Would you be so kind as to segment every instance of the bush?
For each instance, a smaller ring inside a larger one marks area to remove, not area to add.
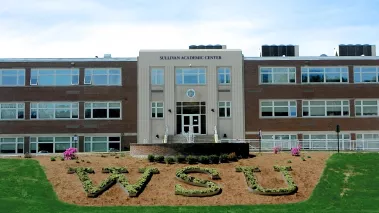
[[[90,161],[86,161],[86,163],[92,163]]]
[[[273,149],[274,154],[276,154],[280,152],[281,150],[280,146],[275,146]]]
[[[31,154],[27,152],[27,153],[24,154],[24,158],[32,158],[32,155]]]
[[[232,154],[231,152],[228,156],[228,160],[231,161],[238,161],[238,159],[234,151]]]
[[[176,156],[176,162],[179,163],[185,163],[186,161],[186,160],[185,156],[181,155],[177,155],[179,156]]]
[[[119,156],[115,156],[115,158],[119,158]]]
[[[154,157],[154,161],[157,162],[161,163],[164,162],[164,156],[160,155]]]
[[[53,156],[51,157],[50,158],[51,161],[56,161],[56,157]]]
[[[220,162],[223,163],[227,163],[228,161],[228,155],[226,154],[221,154],[220,157]]]
[[[307,158],[311,158],[311,156],[307,156]]]
[[[121,157],[125,157],[125,153],[121,153],[120,156]]]
[[[199,158],[199,162],[203,164],[209,164],[210,161],[208,156],[200,156]]]
[[[192,156],[190,155],[186,157],[186,162],[187,160],[188,164],[196,164],[198,162],[198,158],[196,156]]]
[[[301,157],[302,161],[306,161],[304,157]]]
[[[155,160],[155,159],[154,155],[149,154],[148,157],[148,161],[150,162],[154,162]]]
[[[292,163],[292,161],[290,160],[288,160],[287,163]]]
[[[80,163],[80,161],[78,160],[76,160],[76,163]]]
[[[63,154],[64,159],[66,160],[70,160],[75,159],[77,158],[75,154],[77,151],[77,149],[72,147],[67,149],[66,150]]]
[[[59,156],[61,157],[58,158],[62,161],[64,161],[64,157]]]
[[[104,157],[108,157],[106,155],[102,154],[101,153],[101,157],[106,158]]]
[[[166,157],[165,160],[166,164],[174,164],[175,163],[175,159],[172,157]]]
[[[300,154],[301,147],[300,144],[298,146],[291,149],[291,152],[292,156],[299,156]]]
[[[218,164],[220,160],[219,156],[215,155],[210,155],[209,158],[211,164]]]

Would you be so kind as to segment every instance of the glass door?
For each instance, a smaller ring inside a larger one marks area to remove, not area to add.
[[[191,129],[194,134],[200,134],[200,115],[183,115],[182,120],[183,121],[182,126],[182,132],[188,133]]]

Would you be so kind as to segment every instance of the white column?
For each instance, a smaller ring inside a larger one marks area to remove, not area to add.
[[[238,139],[246,138],[245,137],[245,131],[244,100],[244,80],[243,82],[244,76],[242,65],[242,64],[240,66],[236,66],[232,68],[232,77],[231,75],[232,83],[232,111],[232,122],[233,138]]]
[[[150,118],[150,110],[151,106],[150,99],[150,71],[149,66],[141,66],[141,62],[138,67],[138,99],[137,112],[138,118],[137,123],[137,133],[138,131],[137,139],[137,143],[143,143],[144,139],[147,139],[149,143],[150,141],[151,143],[151,139]]]
[[[165,69],[165,73],[164,78],[165,82],[164,91],[164,103],[165,107],[164,111],[165,115],[165,123],[168,127],[168,134],[173,136],[176,132],[176,127],[175,123],[176,117],[176,111],[175,90],[175,67],[173,66],[166,66]],[[167,111],[171,108],[171,113]]]
[[[207,67],[207,89],[208,91],[206,105],[206,111],[207,135],[213,135],[214,133],[214,126],[216,126],[218,122],[218,96],[217,77],[217,73],[216,66],[212,65]],[[214,109],[214,112],[211,111],[211,109]]]

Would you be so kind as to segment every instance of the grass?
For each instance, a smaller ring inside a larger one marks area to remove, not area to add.
[[[304,202],[292,204],[272,205],[234,206],[217,206],[195,207],[186,206],[174,207],[167,207],[163,206],[151,207],[84,207],[66,204],[58,200],[56,195],[51,185],[47,180],[45,174],[37,161],[30,159],[0,159],[0,212],[5,209],[7,213],[15,212],[26,213],[54,212],[59,213],[122,213],[133,212],[146,213],[150,212],[159,213],[171,213],[217,212],[240,213],[250,212],[259,213],[270,213],[305,212],[309,213],[318,212],[328,213],[341,212],[349,212],[353,213],[360,212],[379,212],[379,171],[376,164],[379,160],[379,154],[375,153],[359,153],[355,154],[335,154],[328,160],[326,168],[319,183],[313,193],[310,199]]]

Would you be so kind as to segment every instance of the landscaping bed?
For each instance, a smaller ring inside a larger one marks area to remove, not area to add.
[[[291,156],[291,153],[283,153],[275,154],[269,153],[259,154],[255,157],[246,159],[240,159],[236,162],[213,164],[202,164],[190,165],[186,163],[177,163],[171,164],[150,162],[146,159],[136,158],[125,156],[119,157],[107,155],[79,155],[79,160],[53,161],[47,156],[40,156],[36,157],[45,170],[48,179],[51,183],[60,200],[73,204],[89,206],[136,205],[206,205],[227,205],[289,203],[303,201],[308,199],[319,179],[330,153],[315,152],[305,154],[311,156],[304,161],[299,157]],[[121,167],[128,169],[122,173],[130,184],[135,184],[142,176],[140,168],[153,167],[159,169],[159,174],[154,174],[141,194],[136,197],[130,197],[119,184],[115,184],[96,198],[89,198],[83,189],[83,185],[76,174],[68,174],[68,168],[81,167],[92,168],[96,174],[87,174],[96,187],[108,177],[110,173],[102,173],[102,168]],[[180,184],[184,188],[190,190],[202,190],[207,188],[195,186],[179,181],[176,177],[177,171],[188,166],[199,166],[203,168],[216,169],[221,179],[212,179],[209,174],[195,173],[188,173],[189,176],[212,181],[222,188],[222,193],[208,197],[188,197],[175,194],[175,185]],[[280,196],[265,196],[251,193],[248,189],[244,175],[235,171],[237,166],[257,166],[261,171],[256,176],[258,183],[264,188],[285,188],[287,185],[281,172],[274,171],[274,165],[292,166],[290,173],[298,188],[296,194]]]

